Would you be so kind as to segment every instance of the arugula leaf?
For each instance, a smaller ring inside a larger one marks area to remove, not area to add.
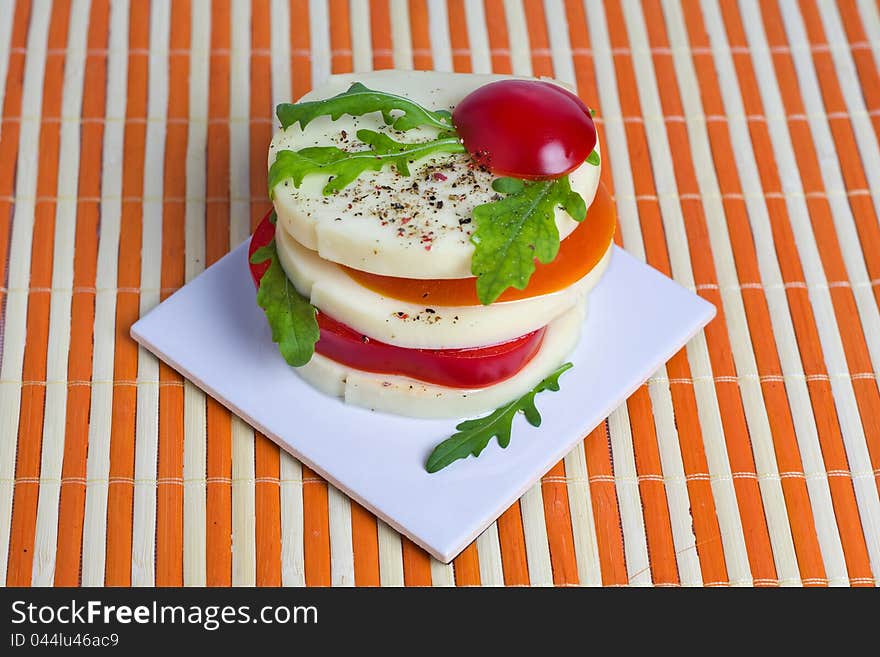
[[[600,163],[600,157],[598,151],[593,150],[587,158],[586,163],[597,167]]]
[[[535,395],[545,390],[556,391],[560,389],[558,380],[562,373],[574,366],[570,362],[562,365],[526,394],[502,407],[485,417],[461,422],[456,428],[458,432],[448,439],[437,445],[427,460],[425,467],[429,473],[434,473],[446,467],[457,460],[466,458],[471,455],[478,457],[492,438],[496,437],[500,446],[505,449],[509,444],[511,436],[512,422],[517,412],[522,411],[530,425],[537,427],[541,425],[541,416],[534,402]]]
[[[369,170],[378,171],[388,164],[393,164],[401,175],[410,176],[409,164],[416,160],[438,153],[460,153],[466,150],[457,137],[449,137],[418,143],[401,143],[382,133],[362,129],[357,132],[358,139],[369,145],[368,149],[356,151],[345,151],[332,146],[322,147],[309,147],[296,151],[283,150],[279,152],[269,171],[269,194],[272,198],[275,186],[286,179],[292,179],[295,186],[299,187],[306,175],[314,173],[326,174],[332,176],[323,189],[325,196],[341,190],[354,181],[363,172]]]
[[[299,367],[308,363],[314,352],[314,346],[319,337],[315,308],[293,286],[280,264],[274,239],[269,244],[258,249],[251,257],[251,262],[257,264],[271,259],[270,266],[261,279],[257,297],[257,304],[263,308],[272,332],[272,340],[279,344],[279,349],[286,362],[293,367]]]
[[[484,305],[492,304],[509,286],[524,290],[535,268],[535,258],[546,265],[557,256],[560,242],[555,219],[555,208],[560,205],[577,221],[582,221],[586,214],[586,204],[577,192],[572,192],[567,175],[557,179],[542,181],[522,181],[518,186],[506,181],[511,179],[500,178],[492,185],[498,191],[511,190],[509,195],[500,200],[479,205],[473,211],[475,230],[470,239],[475,247],[470,271],[477,277],[476,285],[478,298]]]
[[[410,100],[397,95],[370,89],[356,81],[346,91],[327,99],[297,103],[282,103],[277,106],[276,113],[283,129],[299,122],[303,130],[316,117],[328,115],[335,121],[344,114],[358,116],[374,112],[381,112],[386,123],[391,125],[394,129],[404,131],[420,126],[428,126],[444,131],[453,130],[451,115],[447,110],[431,111]],[[390,113],[395,110],[402,111],[401,115],[395,117]]]

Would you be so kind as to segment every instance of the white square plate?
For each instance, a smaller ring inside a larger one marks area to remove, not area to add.
[[[562,375],[560,392],[543,392],[536,400],[544,422],[537,430],[517,416],[510,446],[503,450],[493,440],[480,457],[460,461],[431,476],[423,468],[432,447],[454,433],[457,420],[425,420],[404,418],[357,408],[317,392],[298,377],[284,361],[272,341],[262,310],[256,305],[254,288],[248,267],[246,241],[132,326],[133,338],[339,488],[443,562],[449,562],[695,334],[716,314],[714,306],[616,247],[607,273],[592,293],[580,344],[570,358],[576,367]]]

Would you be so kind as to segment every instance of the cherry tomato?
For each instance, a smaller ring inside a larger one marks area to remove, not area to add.
[[[596,145],[596,129],[587,107],[577,96],[555,84],[541,81],[510,79],[487,84],[469,94],[457,105],[453,113],[453,122],[467,150],[477,162],[496,174],[527,179],[557,178],[582,165]]]
[[[399,347],[371,339],[320,311],[317,316],[320,338],[315,346],[316,352],[342,364],[361,370],[378,373],[403,375],[429,383],[458,388],[478,388],[494,384],[509,378],[522,369],[540,348],[545,332],[543,328],[507,342],[490,346],[464,349],[416,349]],[[249,257],[260,247],[269,244],[274,236],[275,227],[267,215],[258,226],[250,242]],[[256,286],[268,268],[268,261],[249,265]]]

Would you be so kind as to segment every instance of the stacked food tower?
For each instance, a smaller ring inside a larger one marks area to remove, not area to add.
[[[257,301],[264,310],[283,357],[311,385],[350,404],[412,417],[469,417],[504,406],[546,386],[552,389],[579,337],[589,295],[610,262],[615,224],[613,202],[599,182],[599,152],[591,111],[577,96],[556,81],[433,72],[384,71],[336,76],[297,102],[277,107],[281,126],[269,149],[269,191],[275,209],[258,228],[251,243],[251,270],[259,286]]]

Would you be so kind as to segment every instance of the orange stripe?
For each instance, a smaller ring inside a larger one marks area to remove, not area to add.
[[[418,70],[430,70],[434,68],[429,28],[429,16],[427,4],[427,0],[409,0],[410,26],[413,54],[413,69]]]
[[[601,576],[604,585],[624,585],[628,583],[621,522],[616,489],[613,479],[613,469],[609,436],[607,423],[602,423],[588,435],[584,443],[586,464],[590,479],[589,483],[594,521],[596,529]]]
[[[182,377],[164,362],[159,365],[159,435],[157,468],[156,563],[156,586],[183,586],[183,488],[173,482],[183,477],[184,413]],[[166,126],[164,188],[165,198],[184,198],[186,194],[186,155],[188,139],[187,119],[189,112],[189,55],[190,15],[189,4],[183,0],[174,0],[172,6],[170,36],[168,119],[177,119]],[[167,289],[182,287],[185,277],[185,204],[177,201],[165,201],[163,205],[161,291],[162,300],[168,296]],[[174,383],[180,385],[162,385],[162,383]]]
[[[786,477],[781,481],[796,550],[801,577],[808,580],[825,580],[825,573],[805,479],[801,477]],[[803,474],[798,445],[795,436],[789,407],[782,387],[763,387],[767,408],[779,411],[768,413],[778,466],[782,472]],[[680,123],[671,123],[666,126],[674,160],[677,164],[676,171],[680,195],[698,195],[700,191],[690,151],[689,138],[685,126]],[[660,94],[665,114],[682,115],[683,111],[671,53],[654,54],[654,64],[658,79],[674,81],[660,86]],[[760,314],[749,322],[752,340],[764,348],[754,347],[760,373],[781,373],[770,323],[754,325]],[[682,207],[690,244],[708,244],[708,234],[704,209],[700,200],[683,200]],[[696,285],[718,286],[710,251],[705,249],[691,249]],[[646,18],[652,47],[668,48],[669,44],[663,29],[662,9],[656,0],[651,0],[646,7]],[[703,294],[718,307],[721,303],[720,293],[710,286]],[[763,318],[769,321],[769,315],[764,313]]]
[[[334,18],[330,21],[331,69],[335,73],[349,72],[353,70],[353,57],[351,53],[351,43],[349,9],[349,4],[347,0],[329,0],[329,15]],[[291,12],[295,15],[301,15],[302,9],[296,8]],[[295,2],[302,3],[307,6],[306,0],[295,0]]]
[[[211,41],[206,162],[206,196],[213,200],[207,203],[205,220],[206,264],[211,265],[229,250],[229,85],[230,11],[229,0],[216,0],[211,6]],[[206,547],[206,583],[210,586],[229,586],[231,582],[232,563],[231,476],[231,414],[212,397],[207,397],[207,424]]]
[[[50,51],[46,60],[38,161],[37,196],[55,196],[57,186],[60,123],[51,120],[60,116],[64,62],[63,52]],[[17,481],[14,488],[7,576],[7,584],[11,586],[27,586],[31,580],[34,538],[39,488],[39,483]],[[45,394],[45,386],[27,386],[22,388],[15,478],[39,478]],[[25,346],[22,375],[22,380],[45,380],[48,332],[50,294],[43,292],[29,292],[27,314],[27,337]],[[30,284],[35,287],[51,288],[53,258],[55,200],[38,201],[35,207],[31,261]],[[47,42],[52,46],[66,43],[70,2],[54,3]]]
[[[467,31],[467,23],[464,0],[448,0],[447,7],[451,48],[453,52],[452,58],[453,70],[461,72],[471,71],[470,49]]]
[[[268,0],[252,0],[251,31],[252,49],[250,67],[250,176],[251,204],[251,224],[252,230],[272,206],[266,195],[267,178],[266,155],[272,134],[272,114],[270,41],[270,12]],[[255,431],[255,503],[256,585],[261,586],[279,586],[281,582],[280,452],[278,446],[261,433]]]
[[[356,586],[379,586],[380,582],[377,523],[374,515],[352,500],[351,509],[352,537],[355,580]]]
[[[578,584],[579,580],[569,504],[568,489],[565,479],[566,473],[564,461],[560,461],[542,478],[542,497],[554,580],[555,584]],[[553,76],[554,72],[552,60],[549,54],[549,36],[543,5],[540,0],[526,0],[524,7],[532,56],[533,72],[535,76]]]
[[[416,545],[405,536],[401,536],[403,561],[404,581],[406,586],[431,586],[432,582],[432,577],[430,565],[430,557],[423,549]]]
[[[352,540],[355,581],[357,586],[380,586],[377,521],[374,515],[352,500],[350,504],[351,510]],[[344,73],[353,71],[353,60],[350,53],[351,47],[349,4],[346,0],[330,0],[329,12],[334,19],[331,23],[331,49],[334,54],[331,63],[333,73]],[[306,48],[308,43],[304,46],[294,41],[294,48]],[[300,0],[303,6],[300,10],[304,12],[308,0]],[[308,66],[307,59],[302,65]]]
[[[757,477],[735,478],[734,483],[753,578],[760,580],[776,580],[776,571]],[[715,386],[719,404],[729,460],[733,471],[755,474],[755,465],[738,386],[734,383],[717,382]],[[639,202],[641,225],[649,262],[669,276],[670,267],[664,231],[657,200],[643,200]],[[629,123],[627,130],[636,195],[656,196],[644,127],[641,123]],[[706,327],[705,332],[713,373],[717,376],[736,376],[722,308],[717,299],[712,299],[718,310],[718,318]],[[624,116],[641,116],[641,110],[631,58],[628,54],[620,54],[615,57]],[[612,47],[625,47],[626,41],[615,35],[626,32],[621,12],[612,7],[608,11]]]
[[[19,116],[21,112],[22,94],[27,36],[30,17],[30,1],[16,2],[16,10],[13,20],[7,75],[7,79],[2,81],[5,85],[5,94],[0,122],[0,196],[7,199],[13,196],[16,170],[20,129],[20,121],[10,118]],[[12,213],[12,203],[7,200],[0,200],[0,271],[3,281],[7,281],[7,273]],[[0,323],[5,319],[5,288],[0,291]]]
[[[127,123],[125,133],[122,188],[124,200],[122,204],[118,265],[118,287],[138,289],[140,285],[140,259],[142,239],[142,203],[136,200],[143,194],[143,163],[146,127],[141,121],[146,118],[147,104],[149,25],[149,6],[137,3],[131,9],[129,37],[130,44],[126,118],[140,120]],[[131,576],[132,517],[135,434],[136,386],[114,387],[112,410],[110,454],[110,483],[108,488],[107,535],[105,583],[111,586],[129,586]],[[139,316],[139,292],[117,292],[114,380],[135,380],[137,374],[138,348],[129,335],[129,327]]]
[[[88,427],[91,392],[89,385],[68,387],[64,451],[59,503],[59,518],[54,582],[56,586],[74,586],[79,585],[85,493],[85,486],[72,480],[84,480],[87,474]],[[76,290],[95,287],[96,277],[99,213],[99,203],[92,201],[79,201],[77,205],[77,221],[74,254],[74,289],[71,307],[71,333],[68,366],[68,380],[90,380],[92,371],[94,308],[94,294]],[[89,53],[85,65],[82,116],[84,120],[101,118],[105,115],[107,56],[101,52],[107,45],[109,24],[109,0],[97,0],[91,4],[88,40]],[[101,121],[83,123],[81,133],[78,193],[80,197],[97,198],[100,194],[104,126]]]
[[[825,433],[828,438],[821,443],[827,469],[849,470],[829,381],[813,379],[808,381],[820,434]],[[844,495],[851,497],[853,505],[850,509],[848,504],[841,509],[843,515],[838,515],[838,524],[843,542],[848,571],[851,578],[871,576],[867,553],[851,481],[834,476],[829,482],[835,489],[848,488]],[[815,374],[827,374],[807,289],[791,287],[786,292],[794,317],[804,369],[808,377]],[[785,202],[780,196],[767,199],[767,205],[782,276],[785,282],[805,280]],[[764,192],[781,194],[782,189],[766,123],[751,122],[750,129]],[[733,56],[742,91],[744,104],[752,110],[763,114],[763,107],[750,57],[744,53],[738,53]],[[746,40],[740,17],[722,7],[727,28],[728,38],[732,46],[746,46]]]
[[[481,579],[479,567],[479,557],[475,541],[473,542],[455,558],[453,562],[453,566],[456,586],[479,586],[481,583]]]
[[[830,290],[849,368],[853,372],[873,371],[873,367],[851,288],[836,287]],[[847,280],[847,273],[840,250],[827,198],[807,198],[825,272],[829,280]],[[880,489],[880,400],[876,380],[859,379],[852,382],[861,417],[876,483]],[[851,123],[845,118],[830,118],[829,122],[846,186],[850,189],[867,189],[867,183]],[[827,113],[847,112],[830,52],[815,52],[813,58],[825,104]],[[868,240],[861,245],[865,260],[877,261],[879,253],[870,249],[880,242],[880,225],[870,203],[859,205],[857,227]],[[821,174],[807,126],[799,121],[798,128],[805,134],[803,139],[793,139],[796,149],[810,149],[808,163],[799,164],[806,192],[822,190]],[[820,17],[815,7],[801,6],[810,44],[827,45]],[[780,79],[780,87],[787,107],[790,97],[792,106],[804,109],[798,98],[798,88],[793,79]],[[780,25],[776,24],[773,36],[784,42],[785,37]],[[777,11],[765,6],[766,13],[781,21]],[[791,58],[777,55],[773,61],[787,60],[792,73]],[[789,125],[794,130],[794,121]]]
[[[330,544],[327,483],[304,464],[302,468],[303,488],[303,511],[305,578],[306,586],[331,586]]]
[[[370,0],[370,15],[373,56],[373,66],[375,70],[393,68],[394,64],[392,52],[393,47],[391,34],[390,13],[388,0]]]

